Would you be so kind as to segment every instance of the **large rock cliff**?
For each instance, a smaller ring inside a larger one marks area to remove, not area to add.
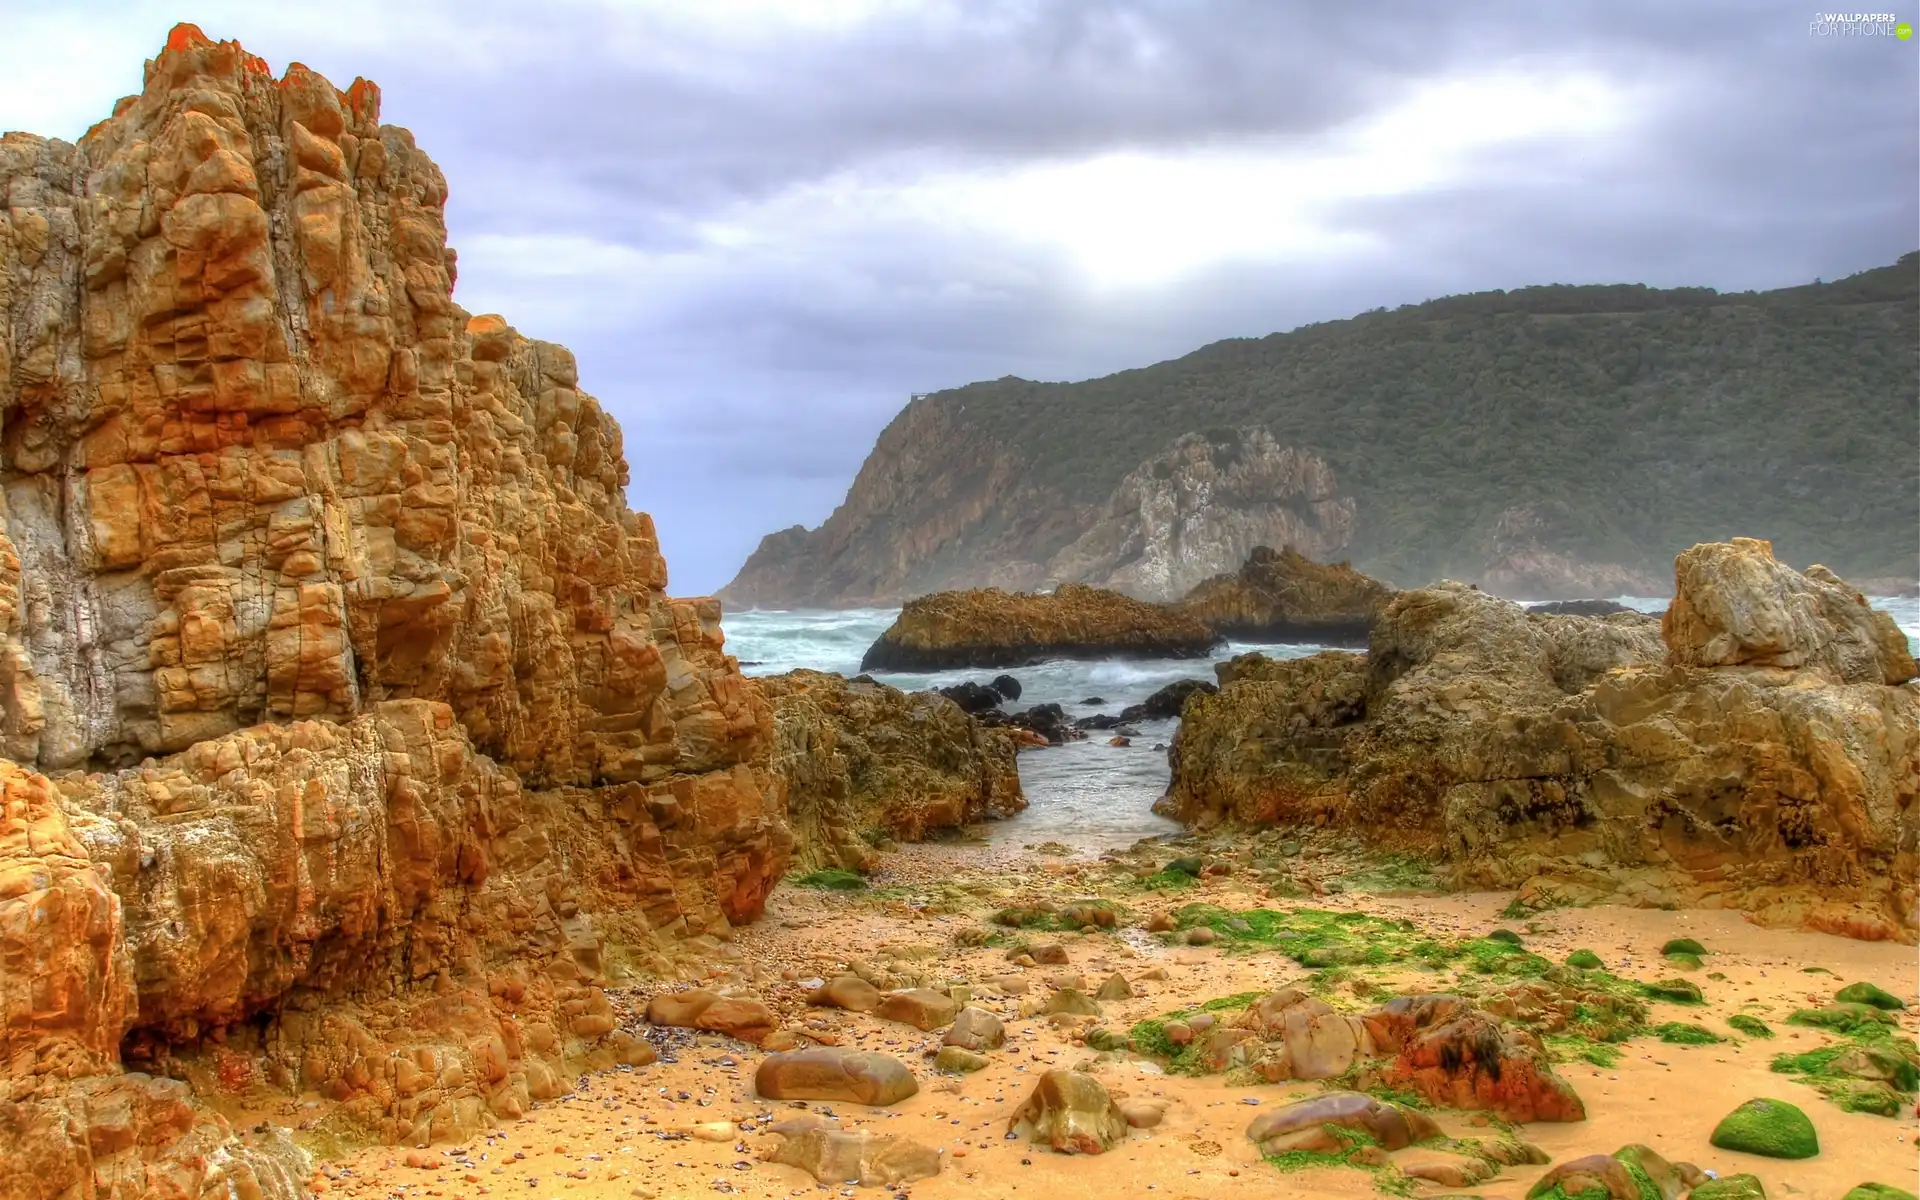
[[[754,917],[791,854],[771,754],[772,710],[723,651],[716,603],[672,599],[650,519],[627,509],[621,432],[581,386],[572,354],[453,304],[454,254],[445,245],[446,180],[404,129],[380,124],[378,88],[362,79],[344,92],[297,64],[277,80],[260,60],[181,25],[147,67],[145,86],[76,144],[13,133],[0,145],[0,691],[0,1046],[0,1197],[137,1196],[168,1171],[168,1195],[286,1194],[299,1157],[286,1145],[252,1149],[185,1103],[182,1087],[317,1091],[372,1134],[409,1142],[459,1136],[557,1090],[582,1064],[644,1061],[648,1048],[615,1029],[601,985],[636,965],[670,970],[682,941]]]
[[[1767,924],[1800,925],[1866,937],[1914,938],[1920,811],[1920,692],[1914,660],[1897,626],[1824,568],[1798,573],[1775,561],[1768,543],[1743,539],[1689,549],[1676,561],[1676,600],[1660,624],[1639,615],[1543,616],[1458,583],[1399,594],[1385,609],[1365,656],[1330,652],[1290,662],[1247,656],[1222,666],[1220,693],[1191,700],[1172,749],[1173,782],[1160,810],[1199,826],[1229,821],[1347,829],[1376,845],[1444,860],[1461,886],[1516,887],[1540,902],[1622,896],[1635,901],[1740,908]]]

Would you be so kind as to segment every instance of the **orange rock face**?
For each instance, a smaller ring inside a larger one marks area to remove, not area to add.
[[[456,1137],[558,1091],[582,1063],[634,1061],[647,1050],[611,1028],[603,947],[612,940],[655,967],[670,967],[678,939],[756,917],[792,846],[766,760],[772,712],[724,653],[717,603],[671,599],[650,518],[628,510],[621,431],[581,388],[572,354],[453,304],[454,253],[445,246],[446,181],[405,129],[379,124],[379,89],[362,79],[343,92],[298,64],[276,80],[260,60],[181,25],[146,70],[146,85],[76,145],[14,133],[0,140],[0,444],[8,469],[0,513],[0,921],[0,1158],[71,1166],[8,1176],[0,1200],[55,1195],[89,1173],[98,1196],[143,1195],[130,1167],[194,1149],[209,1188],[252,1159],[201,1153],[229,1135],[188,1107],[181,1084],[120,1074],[122,1061],[212,1087],[321,1093],[376,1135],[411,1141]],[[111,1106],[153,1136],[86,1133]]]

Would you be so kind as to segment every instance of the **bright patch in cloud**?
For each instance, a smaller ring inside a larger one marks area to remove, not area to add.
[[[1038,166],[1001,176],[925,185],[936,196],[943,192],[955,218],[1062,248],[1096,285],[1144,286],[1235,259],[1326,259],[1372,248],[1377,236],[1340,228],[1341,204],[1488,180],[1483,160],[1489,152],[1546,144],[1589,163],[1643,108],[1641,97],[1596,75],[1554,78],[1512,76],[1449,81],[1418,91],[1404,103],[1313,145],[1202,151],[1180,154],[1110,154],[1071,163]]]

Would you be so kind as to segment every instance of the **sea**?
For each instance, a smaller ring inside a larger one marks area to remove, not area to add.
[[[1053,842],[1089,852],[1124,847],[1141,838],[1179,832],[1179,825],[1151,813],[1151,805],[1165,792],[1170,774],[1166,751],[1178,719],[1135,722],[1139,734],[1126,748],[1108,745],[1110,735],[1091,730],[1087,740],[1021,752],[1017,761],[1029,807],[1018,816],[986,826],[989,840],[1024,846]],[[860,673],[861,657],[899,615],[896,607],[837,610],[752,610],[725,614],[723,621],[728,651],[739,658],[747,675],[772,675],[803,667],[851,677]],[[1020,698],[1004,706],[1010,711],[1045,703],[1059,703],[1071,718],[1118,712],[1169,683],[1188,678],[1214,680],[1214,664],[1253,649],[1277,658],[1303,657],[1327,648],[1311,644],[1276,644],[1233,641],[1209,659],[1056,660],[1007,671],[1023,685]],[[985,683],[1002,671],[971,669],[928,673],[870,672],[874,679],[907,691],[931,689],[969,680]],[[1920,598],[1872,598],[1873,606],[1890,612],[1920,654]],[[1669,598],[1622,596],[1617,601],[1647,613],[1664,611]]]

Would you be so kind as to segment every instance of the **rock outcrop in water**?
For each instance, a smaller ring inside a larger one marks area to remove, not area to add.
[[[1689,549],[1676,562],[1676,599],[1661,627],[1637,616],[1543,616],[1457,583],[1399,594],[1385,610],[1365,656],[1331,652],[1288,662],[1245,656],[1221,667],[1221,692],[1190,700],[1172,751],[1173,780],[1161,811],[1198,826],[1234,821],[1348,829],[1374,845],[1446,860],[1460,886],[1521,888],[1523,896],[1567,902],[1603,897],[1741,908],[1767,924],[1799,925],[1862,937],[1913,938],[1920,811],[1920,689],[1904,635],[1822,567],[1798,573],[1775,561],[1766,542],[1743,539]]]
[[[1288,544],[1279,553],[1266,546],[1255,547],[1237,572],[1219,575],[1200,583],[1173,607],[1224,636],[1249,640],[1363,644],[1394,590],[1354,570],[1349,563],[1319,564]]]
[[[882,684],[846,680],[836,675],[799,669],[786,675],[754,679],[751,684],[772,702],[776,730],[768,769],[784,783],[787,818],[799,840],[803,863],[858,869],[872,858],[870,836],[919,841],[934,832],[1011,816],[1027,807],[1015,762],[1015,744],[1006,731],[982,724],[951,699],[934,692],[907,693]]]
[[[0,816],[0,1198],[148,1196],[163,1176],[170,1195],[288,1196],[300,1156],[288,1146],[251,1147],[188,1102],[187,1089],[317,1091],[369,1134],[411,1143],[461,1137],[560,1092],[582,1067],[647,1060],[649,1048],[615,1027],[606,995],[611,956],[669,969],[682,941],[755,917],[791,853],[769,755],[774,715],[723,652],[716,603],[671,599],[651,521],[627,508],[621,431],[580,388],[573,355],[453,304],[454,255],[445,245],[446,182],[404,129],[379,124],[379,90],[362,79],[344,93],[297,64],[276,80],[260,60],[181,25],[147,68],[145,88],[75,145],[16,133],[0,141],[0,399],[6,466],[0,536],[0,733],[6,806]]]
[[[928,671],[959,668],[1020,666],[1050,658],[1153,657],[1201,657],[1223,640],[1199,621],[1160,605],[1149,604],[1115,592],[1079,585],[1064,585],[1050,593],[1008,593],[995,588],[937,593],[907,602],[898,618],[862,658],[862,670]]]

